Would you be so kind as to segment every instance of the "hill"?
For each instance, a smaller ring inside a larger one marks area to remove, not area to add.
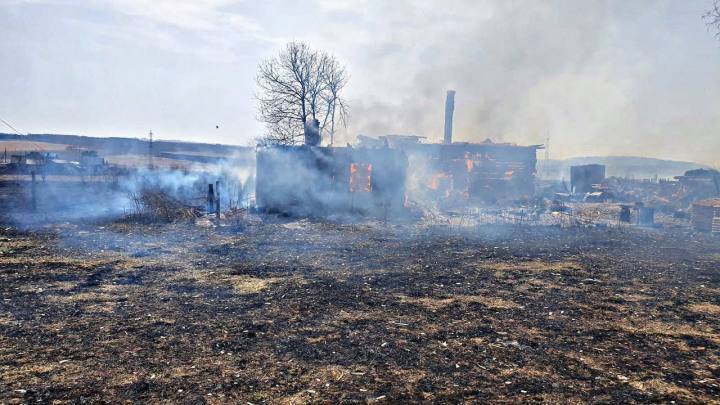
[[[678,175],[682,175],[685,171],[700,168],[711,168],[708,166],[700,163],[659,159],[655,158],[631,156],[591,156],[589,157],[578,157],[561,160],[538,161],[538,176],[543,179],[558,179],[562,178],[569,179],[571,166],[595,163],[606,165],[606,176],[622,177],[639,179],[646,178],[671,178]]]
[[[23,135],[0,133],[0,141],[26,142],[30,145],[34,143],[41,142],[45,144],[60,144],[66,146],[71,146],[96,151],[102,155],[133,154],[147,154],[149,149],[149,142],[145,139],[117,137],[110,137],[106,138],[74,135],[52,134],[33,134]],[[253,148],[247,147],[216,144],[175,141],[158,140],[153,142],[153,150],[154,154],[180,152],[188,154],[232,155],[240,153],[251,153]]]

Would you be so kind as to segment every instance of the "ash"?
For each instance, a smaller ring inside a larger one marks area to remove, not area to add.
[[[720,246],[712,234],[695,233],[688,228],[588,227],[481,221],[468,225],[438,217],[435,221],[399,224],[368,220],[349,223],[291,219],[240,212],[160,224],[127,222],[57,223],[25,232],[6,225],[0,232],[0,402],[104,401],[300,403],[311,402],[460,402],[465,400],[574,402],[581,401],[624,402],[642,401],[711,402],[720,395],[718,356],[720,345]]]

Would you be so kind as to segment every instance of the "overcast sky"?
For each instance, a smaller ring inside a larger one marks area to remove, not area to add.
[[[254,78],[258,61],[276,53],[289,40],[301,40],[336,55],[352,76],[346,92],[350,105],[350,125],[340,139],[353,142],[357,134],[413,133],[441,140],[445,90],[456,89],[455,139],[470,141],[494,140],[521,143],[542,143],[550,136],[552,158],[585,155],[640,155],[720,164],[720,43],[707,29],[700,18],[712,0],[532,1],[313,0],[303,1],[157,0],[0,0],[0,116],[23,132],[143,137],[151,128],[158,138],[245,144],[263,133],[263,126],[255,120]]]

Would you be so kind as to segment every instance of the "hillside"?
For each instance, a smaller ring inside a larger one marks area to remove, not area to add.
[[[50,134],[35,134],[23,135],[0,133],[0,141],[21,141],[31,143],[42,142],[46,144],[61,144],[65,146],[69,145],[77,147],[96,151],[103,155],[130,154],[147,154],[149,147],[149,142],[145,139],[117,137],[104,138],[74,135]],[[231,155],[239,153],[250,153],[253,148],[218,144],[200,143],[177,141],[158,140],[153,142],[153,150],[155,154],[174,152],[182,152],[188,154]]]
[[[688,170],[700,168],[709,168],[709,166],[693,162],[676,161],[645,157],[629,156],[595,156],[593,157],[579,157],[560,160],[538,161],[538,177],[545,179],[558,179],[562,178],[569,179],[571,166],[595,163],[606,165],[606,176],[610,176],[633,178],[670,178],[682,174]]]

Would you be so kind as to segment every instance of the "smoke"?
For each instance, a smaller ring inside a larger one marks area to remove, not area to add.
[[[442,139],[442,112],[445,90],[457,89],[454,140],[479,142],[486,138],[527,144],[542,143],[550,136],[553,158],[609,154],[651,156],[716,163],[714,154],[704,148],[720,145],[720,140],[711,140],[709,134],[720,132],[720,84],[716,79],[720,66],[720,51],[698,18],[707,4],[696,2],[580,2],[563,0],[544,2],[516,1],[458,1],[443,5],[431,2],[370,5],[356,26],[379,30],[365,36],[347,31],[337,42],[355,41],[346,53],[352,78],[350,83],[351,123],[345,135],[349,141],[357,134],[406,133],[424,135],[436,142]],[[340,47],[330,41],[328,46]]]
[[[403,211],[407,165],[407,158],[403,152],[392,149],[320,148],[275,146],[261,149],[258,154],[256,188],[258,208],[267,212],[303,216],[338,218],[348,214],[365,214],[379,216],[397,214]]]
[[[43,226],[48,223],[83,221],[112,221],[134,213],[138,209],[136,197],[146,190],[163,194],[184,204],[204,210],[206,206],[208,185],[219,182],[219,190],[215,190],[219,196],[222,210],[232,207],[247,207],[254,193],[254,163],[231,156],[214,164],[193,164],[183,168],[139,168],[129,169],[118,175],[109,174],[92,177],[64,177],[60,180],[50,179],[46,182],[37,176],[35,186],[27,178],[20,182],[21,194],[14,200],[4,204],[9,207],[5,214],[13,225],[23,228],[34,228]],[[33,187],[35,191],[36,210],[32,211]]]

